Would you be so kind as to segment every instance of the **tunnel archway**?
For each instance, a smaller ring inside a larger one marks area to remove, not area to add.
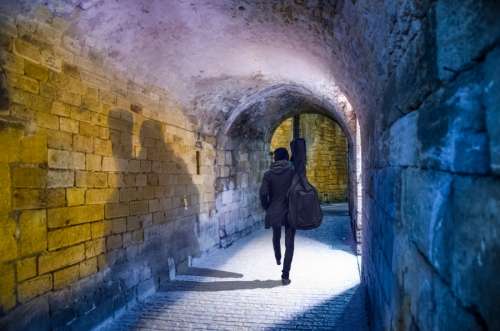
[[[219,150],[230,151],[233,156],[236,178],[242,169],[238,164],[238,155],[242,154],[246,155],[250,150],[254,159],[249,168],[244,173],[254,179],[253,188],[233,186],[231,189],[247,194],[251,190],[254,195],[253,210],[260,210],[256,195],[259,183],[263,173],[269,164],[270,145],[273,133],[284,120],[299,114],[315,114],[323,116],[336,123],[345,137],[347,145],[347,200],[352,223],[353,233],[355,233],[357,245],[357,253],[361,255],[362,239],[362,207],[361,194],[362,186],[361,151],[359,127],[355,114],[345,97],[335,95],[330,98],[319,98],[311,91],[299,86],[294,85],[282,84],[257,92],[249,98],[232,112],[223,129],[219,132],[217,145]],[[254,211],[254,217],[257,218],[263,215],[257,215]]]
[[[344,133],[338,124],[329,118],[323,115],[311,113],[305,113],[294,117],[285,119],[273,132],[270,144],[271,152],[280,147],[286,147],[291,153],[289,144],[293,138],[293,124],[296,119],[299,123],[300,137],[305,138],[307,149],[307,176],[311,183],[318,189],[319,197],[322,203],[326,204],[331,203],[347,203],[348,187],[348,154],[347,139]]]

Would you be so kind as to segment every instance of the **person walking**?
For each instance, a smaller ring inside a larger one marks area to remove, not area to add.
[[[285,255],[281,277],[283,285],[287,285],[291,282],[289,276],[294,249],[294,240],[296,230],[290,226],[287,220],[288,208],[288,201],[287,194],[293,179],[295,173],[293,165],[289,160],[289,155],[286,148],[281,147],[274,150],[274,161],[269,170],[265,172],[260,189],[260,198],[262,206],[266,210],[265,223],[265,229],[272,228],[273,233],[272,240],[274,252],[277,264],[281,265],[281,247],[280,243],[282,226],[285,226]]]

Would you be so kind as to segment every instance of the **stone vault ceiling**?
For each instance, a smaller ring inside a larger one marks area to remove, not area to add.
[[[349,103],[356,91],[368,86],[371,68],[364,64],[365,38],[361,35],[360,10],[376,4],[369,1],[357,9],[353,0],[321,1],[291,0],[287,1],[185,0],[170,1],[154,0],[117,0],[11,1],[7,5],[26,13],[40,4],[48,7],[55,14],[68,18],[71,23],[67,28],[64,35],[97,49],[105,64],[121,70],[134,82],[151,84],[165,89],[173,98],[195,114],[203,113],[207,122],[221,127],[232,110],[270,87],[286,84],[303,89],[341,111],[351,111]],[[373,15],[371,24],[377,25],[377,16]]]

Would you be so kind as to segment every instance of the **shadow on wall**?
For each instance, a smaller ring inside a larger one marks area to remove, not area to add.
[[[0,126],[0,137],[5,142],[12,142],[0,158],[1,198],[9,203],[0,203],[0,231],[2,256],[0,260],[0,330],[45,330],[69,327],[75,330],[87,330],[97,325],[129,302],[140,300],[156,289],[162,280],[169,280],[169,258],[180,264],[199,251],[199,231],[200,194],[192,178],[193,171],[186,162],[185,156],[194,154],[180,137],[166,131],[166,126],[159,122],[124,110],[111,110],[107,118],[109,133],[107,139],[91,138],[92,131],[103,127],[88,124],[89,136],[73,135],[73,141],[91,142],[65,146],[60,136],[48,135],[46,130],[32,123],[11,120]],[[82,117],[90,114],[89,109],[74,109]],[[96,153],[98,142],[106,153]],[[33,273],[27,266],[34,265]]]

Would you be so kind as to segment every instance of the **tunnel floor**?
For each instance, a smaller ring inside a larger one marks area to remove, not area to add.
[[[281,268],[275,264],[271,241],[271,231],[262,229],[238,241],[228,248],[216,251],[199,259],[194,259],[191,267],[179,273],[175,279],[141,304],[137,305],[107,326],[104,330],[184,330],[188,329],[217,330],[368,330],[364,291],[360,283],[358,264],[353,248],[353,239],[348,216],[342,216],[343,212],[337,207],[325,209],[324,224],[317,230],[297,232],[294,257],[290,276],[292,283],[287,286],[281,286],[280,275]],[[282,235],[282,246],[284,250],[284,235]]]

